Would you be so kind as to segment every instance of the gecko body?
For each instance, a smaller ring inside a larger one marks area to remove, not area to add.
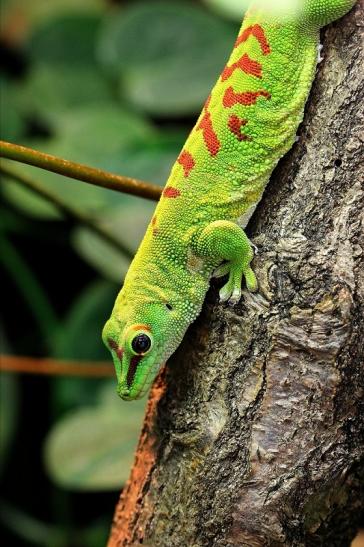
[[[104,327],[103,338],[112,353],[117,374],[119,395],[126,400],[139,398],[146,392],[163,362],[170,356],[179,344],[187,328],[200,312],[212,275],[229,277],[220,291],[220,300],[235,303],[239,301],[243,279],[248,290],[255,291],[258,284],[250,265],[253,255],[251,245],[243,229],[252,211],[259,201],[271,174],[278,161],[293,145],[314,76],[318,52],[320,27],[340,17],[352,7],[354,0],[302,0],[300,10],[277,15],[253,6],[247,12],[230,57],[209,97],[172,170],[147,231],[128,272],[110,318]]]

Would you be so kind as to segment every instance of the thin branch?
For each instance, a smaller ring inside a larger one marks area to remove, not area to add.
[[[118,239],[115,238],[111,233],[80,210],[70,205],[60,197],[51,192],[37,182],[19,173],[15,172],[7,167],[0,165],[0,173],[8,177],[21,184],[50,202],[65,215],[86,226],[97,235],[103,239],[124,255],[131,259],[134,255],[129,248]]]
[[[77,361],[63,361],[45,358],[36,358],[20,356],[6,355],[0,354],[0,372],[35,374],[57,376],[73,376],[99,378],[114,377],[114,369],[111,363],[104,362],[84,363]]]
[[[132,178],[109,173],[100,169],[94,168],[73,162],[29,148],[0,140],[0,156],[12,160],[27,164],[60,174],[74,179],[83,181],[101,187],[157,201],[161,194],[162,190],[159,186]]]

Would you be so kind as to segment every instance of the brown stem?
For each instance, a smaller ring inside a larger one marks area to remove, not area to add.
[[[109,173],[102,170],[73,162],[47,154],[22,146],[4,141],[0,141],[0,157],[2,157],[24,163],[66,176],[74,179],[83,181],[101,187],[157,201],[161,194],[162,190],[159,186],[132,178]]]
[[[73,376],[99,378],[110,377],[114,376],[114,370],[111,363],[99,362],[90,363],[86,362],[84,363],[77,361],[62,361],[44,358],[36,358],[21,356],[4,355],[0,354],[0,371],[5,372],[63,376]]]
[[[131,259],[134,255],[127,246],[118,239],[115,238],[111,233],[80,210],[70,205],[64,200],[35,181],[2,165],[0,167],[0,173],[10,178],[26,187],[35,193],[41,196],[51,203],[65,215],[84,225],[115,248],[122,254]]]

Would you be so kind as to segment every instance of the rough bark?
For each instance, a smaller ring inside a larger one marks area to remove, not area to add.
[[[364,384],[364,237],[363,233],[364,175],[361,132],[363,119],[363,53],[361,45],[364,9],[362,1],[349,15],[324,31],[324,61],[320,64],[297,144],[279,165],[250,226],[251,238],[260,250],[253,263],[261,286],[258,295],[244,294],[241,304],[233,308],[217,303],[217,282],[211,287],[201,316],[190,329],[183,343],[154,384],[132,474],[116,508],[109,547],[145,544],[155,547],[220,546],[348,546],[355,534],[363,502]]]

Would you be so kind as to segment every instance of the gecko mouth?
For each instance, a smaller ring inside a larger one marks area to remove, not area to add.
[[[131,358],[126,379],[126,384],[129,390],[131,388],[136,372],[138,366],[143,356],[141,355],[136,355]]]

